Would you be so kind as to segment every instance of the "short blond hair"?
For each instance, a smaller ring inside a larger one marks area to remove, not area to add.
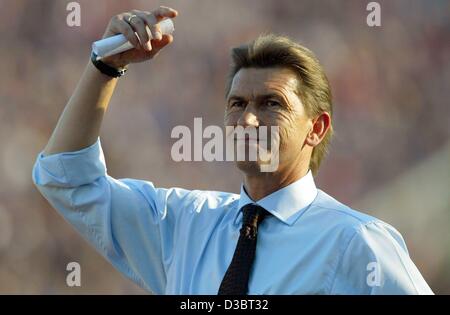
[[[229,73],[228,82],[226,88],[226,96],[229,93],[234,76],[242,68],[258,68],[285,67],[293,70],[297,75],[300,83],[297,92],[302,102],[309,117],[315,117],[319,115],[323,112],[328,112],[332,118],[332,96],[329,82],[321,65],[313,52],[288,38],[283,36],[279,36],[272,34],[260,35],[256,40],[238,47],[232,48],[231,52],[232,62]],[[328,152],[328,147],[333,134],[333,128],[331,123],[330,128],[322,141],[313,150],[310,162],[310,168],[315,176],[323,159]]]

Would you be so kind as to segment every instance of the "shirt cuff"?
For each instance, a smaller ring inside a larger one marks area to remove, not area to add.
[[[47,185],[63,187],[74,187],[90,183],[101,177],[106,175],[107,171],[104,155],[101,145],[100,138],[97,138],[96,142],[90,146],[77,151],[60,153],[44,156],[42,150],[38,155],[32,173],[33,180],[36,185]]]

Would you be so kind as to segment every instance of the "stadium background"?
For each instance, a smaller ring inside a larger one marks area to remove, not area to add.
[[[389,222],[399,230],[405,238],[412,258],[435,293],[450,293],[450,213],[449,190],[450,134],[449,126],[450,36],[450,1],[378,1],[382,7],[381,27],[367,27],[367,1],[205,1],[147,1],[111,0],[81,1],[81,27],[69,27],[66,23],[66,1],[34,0],[0,0],[0,146],[0,293],[55,294],[108,293],[145,293],[118,273],[75,233],[38,193],[31,181],[31,171],[36,155],[44,146],[89,57],[91,43],[102,35],[111,15],[134,8],[150,9],[162,4],[174,7],[181,13],[175,22],[175,43],[152,62],[132,67],[116,91],[103,125],[102,138],[109,174],[117,178],[129,177],[153,180],[156,185],[238,192],[241,176],[231,163],[213,163],[201,162],[175,163],[170,159],[171,129],[178,124],[193,126],[193,117],[202,117],[204,125],[222,125],[224,100],[223,95],[229,48],[267,31],[288,35],[312,49],[323,63],[333,88],[336,137],[316,180],[319,187],[349,205]],[[82,270],[82,287],[70,288],[65,285],[66,266],[69,261],[80,262]]]

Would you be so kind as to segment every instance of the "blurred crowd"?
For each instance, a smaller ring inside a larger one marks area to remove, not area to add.
[[[0,145],[0,293],[115,293],[144,293],[141,289],[120,275],[77,235],[37,192],[31,181],[31,170],[37,155],[44,147],[89,58],[91,43],[101,37],[111,15],[134,8],[148,10],[162,4],[174,7],[180,13],[175,22],[175,42],[151,62],[132,66],[117,88],[104,121],[101,137],[109,174],[117,178],[131,177],[150,180],[160,187],[178,187],[239,192],[241,176],[231,162],[173,162],[170,157],[170,149],[175,140],[169,136],[175,125],[193,126],[194,117],[202,117],[204,125],[223,125],[224,93],[230,48],[252,39],[264,31],[287,35],[314,51],[324,66],[332,87],[336,136],[315,182],[319,187],[350,206],[375,189],[388,184],[445,146],[450,140],[449,102],[450,62],[450,1],[381,1],[381,27],[369,27],[366,23],[366,1],[261,0],[241,1],[151,1],[113,0],[79,1],[81,8],[81,27],[69,27],[66,23],[68,1],[44,0],[0,0]],[[411,255],[435,293],[450,293],[450,249],[433,244],[436,251],[446,250],[445,254],[427,255],[420,249],[429,247],[426,237],[415,237],[412,244],[404,234]],[[72,261],[80,262],[82,270],[82,285],[79,289],[66,287],[66,265]],[[362,210],[376,216],[377,208]],[[448,233],[442,244],[450,244]],[[440,170],[448,176],[449,168]],[[436,268],[427,268],[428,262]]]

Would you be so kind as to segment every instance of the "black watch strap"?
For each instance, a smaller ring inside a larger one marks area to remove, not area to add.
[[[111,77],[117,78],[123,76],[127,70],[127,68],[119,69],[117,69],[108,65],[97,59],[98,56],[92,51],[91,56],[91,60],[95,67],[102,73]]]

